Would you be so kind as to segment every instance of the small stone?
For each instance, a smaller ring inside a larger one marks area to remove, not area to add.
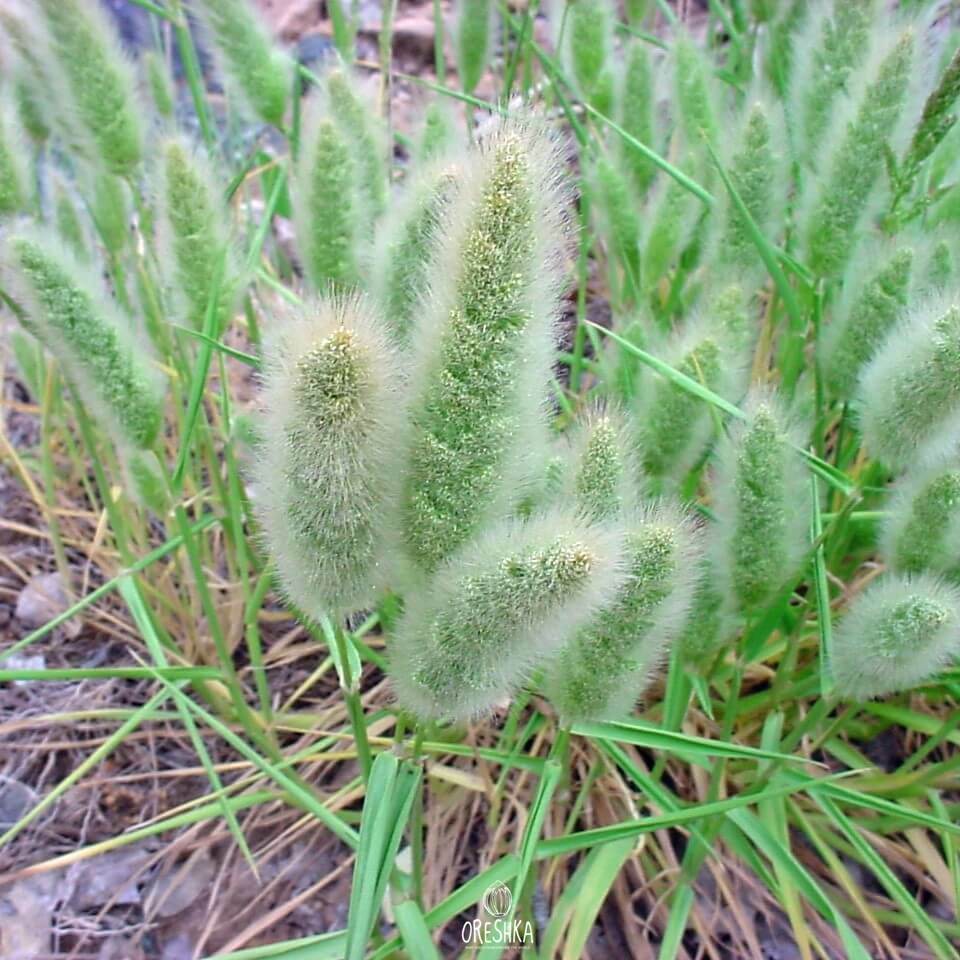
[[[0,829],[7,829],[20,820],[31,809],[38,797],[33,789],[17,780],[0,774]]]
[[[71,602],[63,586],[59,572],[34,575],[20,592],[15,609],[15,617],[26,627],[35,629],[42,626],[67,609]]]

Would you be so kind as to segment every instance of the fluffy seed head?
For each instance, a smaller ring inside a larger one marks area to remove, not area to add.
[[[830,7],[825,3],[811,5],[806,21],[797,33],[797,50],[790,102],[795,105],[796,113],[793,123],[803,158],[809,160],[820,147],[828,129],[837,100],[844,95],[852,72],[860,68],[868,48],[874,0],[839,0]]]
[[[129,234],[130,224],[126,184],[122,179],[106,170],[94,169],[87,176],[92,195],[91,202],[91,215],[103,245],[111,256],[118,256],[126,246]]]
[[[56,65],[56,82],[61,102],[70,104],[76,112],[77,125],[103,164],[116,175],[129,175],[140,162],[143,152],[142,111],[133,92],[137,89],[135,72],[123,54],[118,41],[99,4],[75,0],[38,0],[49,36],[52,58]]]
[[[624,286],[628,291],[640,284],[640,221],[628,182],[616,165],[602,156],[595,165],[593,176],[598,211],[606,229],[606,235],[609,239],[608,256],[622,264],[624,275]]]
[[[315,95],[310,98],[305,109],[300,156],[291,186],[297,241],[305,272],[315,289],[323,290],[329,286],[341,289],[352,286],[357,281],[357,250],[361,209],[358,188],[358,175],[350,144],[327,114],[322,98]]]
[[[576,629],[607,601],[620,582],[621,538],[610,531],[592,528],[573,515],[551,514],[527,522],[503,521],[439,566],[426,589],[413,593],[393,639],[391,671],[399,703],[421,717],[463,720],[490,711],[520,688],[533,666],[546,662]]]
[[[674,48],[674,77],[676,104],[680,124],[688,147],[697,154],[702,154],[701,144],[705,138],[711,145],[718,142],[718,130],[717,111],[713,96],[713,87],[708,78],[708,67],[702,52],[689,36],[682,35],[677,38]],[[702,174],[709,169],[704,165]]]
[[[839,306],[833,323],[825,338],[823,351],[826,381],[838,397],[851,399],[861,371],[882,346],[888,335],[898,322],[907,303],[914,257],[912,248],[897,249],[864,283],[857,282],[867,265],[859,263],[847,273],[843,298]]]
[[[495,7],[491,0],[458,0],[456,7],[455,41],[458,71],[462,88],[465,93],[473,92],[488,65],[492,50],[492,41],[495,31]]]
[[[340,133],[352,147],[352,153],[356,167],[357,185],[363,208],[363,227],[372,227],[386,209],[388,194],[388,179],[384,160],[386,155],[385,136],[375,108],[363,95],[359,89],[357,79],[344,68],[333,68],[325,76],[325,92],[329,113]]]
[[[630,46],[625,58],[620,86],[619,103],[619,121],[624,130],[645,145],[656,148],[655,105],[655,86],[647,45],[637,39]],[[657,168],[645,156],[625,142],[621,148],[622,165],[628,173],[634,187],[640,195],[645,194],[655,176]]]
[[[838,695],[854,700],[863,700],[909,689],[931,678],[960,653],[960,591],[927,574],[912,576],[889,575],[873,584],[855,599],[835,631],[830,659],[830,667]]]
[[[906,95],[913,57],[913,34],[907,30],[882,61],[859,103],[856,114],[824,166],[825,175],[822,187],[806,224],[807,263],[820,276],[833,276],[842,270],[853,250],[856,232],[874,185],[884,166],[884,153],[899,118]]]
[[[480,150],[469,158],[463,181],[467,186],[449,207],[430,269],[435,285],[423,309],[410,380],[412,391],[401,497],[401,535],[408,557],[416,567],[429,572],[474,534],[483,519],[502,514],[511,501],[527,447],[540,446],[557,291],[559,249],[564,239],[566,222],[558,182],[557,154],[553,142],[530,122],[498,124],[481,143]]]
[[[431,166],[408,186],[403,197],[392,205],[378,231],[372,278],[373,291],[382,308],[397,344],[408,345],[424,297],[430,286],[430,265],[433,259],[437,233],[458,190],[461,169],[458,164],[444,163]]]
[[[946,441],[933,443],[920,453],[905,475],[897,482],[887,508],[888,516],[884,523],[879,543],[880,553],[892,569],[904,575],[930,571],[956,578],[960,570],[960,464],[958,434],[955,427]]]
[[[158,114],[163,118],[168,120],[174,117],[176,101],[169,71],[161,56],[154,50],[146,50],[142,56],[142,61],[152,98]]]
[[[595,522],[614,520],[625,509],[632,507],[636,498],[636,469],[630,456],[630,443],[623,416],[614,406],[588,410],[573,429],[567,461],[566,492],[582,515]]]
[[[25,212],[29,204],[30,192],[29,172],[26,159],[29,155],[17,115],[10,105],[6,103],[0,109],[0,219]]]
[[[385,577],[379,526],[386,509],[386,479],[390,470],[396,406],[394,361],[380,320],[367,301],[354,297],[332,297],[311,302],[281,322],[266,355],[264,432],[256,469],[264,536],[276,560],[283,588],[292,601],[308,616],[340,615],[372,602]]]
[[[629,711],[663,661],[671,642],[683,626],[690,602],[697,554],[697,537],[690,518],[675,508],[665,504],[651,504],[627,520],[626,552],[627,576],[614,598],[571,638],[549,670],[546,683],[547,696],[567,721],[615,718]]]
[[[695,580],[689,612],[684,627],[677,640],[684,665],[688,668],[702,674],[707,672],[718,652],[729,638],[733,624],[729,615],[729,607],[720,588],[723,579],[717,572],[713,562],[717,553],[716,549],[708,548],[698,558],[694,574]],[[716,534],[712,528],[704,533],[704,539],[709,540]]]
[[[917,449],[946,425],[960,408],[960,305],[945,296],[930,300],[914,309],[893,332],[862,374],[858,394],[857,405],[864,442],[869,451],[893,468],[906,464]]]
[[[280,127],[283,123],[287,95],[291,87],[291,73],[289,61],[273,44],[264,25],[260,21],[251,3],[246,0],[194,0],[193,6],[205,24],[211,44],[217,54],[221,69],[235,90],[241,94],[253,112],[267,123]]]
[[[807,498],[802,468],[790,444],[790,429],[776,396],[756,390],[749,395],[745,407],[747,419],[732,426],[730,443],[722,444],[714,487],[719,524],[717,569],[723,571],[727,584],[726,594],[734,599],[741,613],[758,610],[797,568],[804,551],[807,526]]]
[[[24,312],[24,323],[56,357],[85,402],[125,441],[136,448],[147,448],[153,443],[162,421],[162,387],[150,365],[145,342],[132,340],[129,320],[123,317],[95,280],[96,274],[91,268],[81,266],[50,230],[22,228],[6,238],[0,259],[4,283]]]
[[[219,279],[216,332],[222,331],[231,312],[236,269],[229,240],[228,214],[222,191],[218,188],[208,159],[182,137],[170,137],[160,144],[160,187],[158,196],[161,218],[160,237],[165,251],[162,261],[168,272],[169,283],[179,301],[180,309],[188,324],[196,329],[202,329],[215,283]]]
[[[774,145],[774,135],[767,107],[759,101],[753,104],[746,116],[739,141],[740,147],[731,159],[728,169],[730,178],[744,204],[763,236],[771,238],[775,215],[775,189],[777,185],[779,160]],[[744,219],[730,198],[724,200],[723,223],[717,256],[721,264],[730,266],[739,271],[760,270],[762,266],[757,249],[747,229]]]
[[[641,462],[644,471],[661,485],[669,480],[678,481],[692,468],[702,453],[714,429],[714,419],[707,403],[645,367],[639,373],[634,403]],[[669,339],[658,353],[673,367],[721,396],[736,396],[744,384],[746,370],[743,296],[739,286],[732,285],[715,297],[704,316],[694,320],[686,331]]]
[[[568,6],[566,14],[567,56],[572,74],[581,97],[604,115],[610,116],[613,97],[613,76],[611,69],[613,58],[613,25],[616,17],[610,0],[578,0]]]

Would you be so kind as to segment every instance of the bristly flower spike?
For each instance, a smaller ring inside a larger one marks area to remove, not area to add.
[[[678,118],[688,150],[699,159],[698,172],[702,179],[710,180],[713,168],[706,158],[706,152],[702,145],[705,139],[711,145],[717,145],[719,127],[712,85],[709,80],[707,63],[702,53],[689,36],[683,34],[677,37],[674,48],[674,84]]]
[[[163,397],[161,380],[149,362],[144,339],[134,342],[129,320],[120,315],[115,305],[93,278],[98,274],[89,267],[83,266],[50,230],[24,228],[5,238],[2,259],[3,282],[21,309],[24,325],[55,355],[84,402],[112,428],[119,440],[139,449],[152,446],[161,425]]]
[[[631,445],[624,417],[618,409],[612,406],[592,408],[582,415],[571,431],[569,452],[565,459],[565,490],[567,501],[575,503],[579,512],[592,522],[609,522],[635,506],[639,486],[636,467],[631,456]]]
[[[599,216],[605,227],[605,232],[609,240],[608,256],[622,264],[624,277],[622,283],[626,301],[632,301],[639,292],[641,271],[640,254],[640,221],[628,181],[618,166],[605,157],[599,157],[595,164],[593,174],[594,190]]]
[[[566,11],[567,50],[571,73],[582,98],[602,114],[609,116],[612,108],[614,89],[614,81],[611,65],[613,61],[613,27],[615,20],[614,10],[610,0],[577,0],[568,4]]]
[[[304,111],[300,153],[291,186],[297,242],[306,275],[315,289],[324,290],[329,286],[340,289],[351,287],[358,280],[358,240],[361,214],[358,190],[358,174],[351,144],[328,115],[323,98],[315,93],[308,101]]]
[[[550,514],[527,521],[501,521],[439,565],[426,588],[412,593],[391,643],[391,672],[399,704],[422,719],[466,720],[489,712],[512,696],[527,678],[532,668],[550,659],[573,632],[607,603],[621,582],[622,537],[614,531],[590,525],[573,515]]]
[[[29,155],[17,115],[9,104],[5,103],[0,109],[0,218],[26,213],[30,203],[31,188],[29,171],[24,158]]]
[[[627,518],[626,553],[627,577],[614,599],[574,635],[548,670],[545,691],[565,722],[618,718],[630,710],[666,657],[669,645],[683,627],[690,602],[697,544],[695,530],[688,516],[665,504],[653,504]]]
[[[868,266],[856,260],[846,274],[843,297],[838,305],[833,322],[826,332],[822,347],[825,377],[835,395],[845,400],[852,399],[861,372],[884,343],[891,330],[895,328],[907,305],[914,255],[911,248],[900,248],[885,260],[879,270],[867,275],[866,283],[858,282]]]
[[[416,176],[406,189],[405,194],[392,205],[377,233],[371,282],[372,291],[382,308],[394,339],[398,345],[405,347],[409,344],[421,304],[431,284],[430,265],[435,256],[434,249],[438,232],[458,189],[461,166],[456,162],[439,162],[430,166],[423,174]]]
[[[900,115],[907,92],[913,58],[914,35],[908,29],[880,63],[874,78],[863,94],[854,117],[823,166],[823,185],[805,225],[808,265],[819,276],[832,277],[841,271],[848,261],[854,248],[855,235],[875,183],[883,168],[885,152]]]
[[[170,71],[160,54],[153,50],[146,50],[142,56],[142,62],[153,101],[159,116],[166,120],[174,119],[176,106],[176,97],[170,77]]]
[[[707,404],[678,385],[645,368],[640,368],[634,398],[634,412],[642,467],[656,489],[664,489],[668,480],[679,481],[693,467],[703,451],[714,429],[714,418]],[[745,352],[747,338],[742,328],[742,290],[734,285],[717,298],[707,315],[692,321],[687,329],[672,337],[658,353],[674,368],[722,397],[737,397],[745,385],[747,366]]]
[[[473,93],[490,61],[495,30],[495,6],[492,0],[457,0],[456,9],[455,41],[457,62],[457,67],[463,92],[469,94]]]
[[[560,185],[557,148],[546,132],[529,121],[499,122],[481,141],[462,180],[465,186],[447,212],[430,269],[435,285],[422,313],[413,356],[400,518],[405,553],[416,569],[429,572],[480,529],[481,522],[506,513],[532,446],[541,449],[560,261],[567,223]]]
[[[359,89],[356,77],[345,67],[336,67],[329,70],[325,77],[324,91],[330,116],[347,142],[351,144],[357,176],[357,188],[362,200],[363,223],[371,229],[387,208],[388,192],[388,174],[385,164],[387,153],[385,134],[376,109],[366,99]]]
[[[879,544],[880,553],[893,570],[907,575],[929,570],[957,579],[960,574],[960,443],[955,429],[944,444],[936,440],[928,450],[921,452],[916,463],[896,485],[887,506],[887,518],[884,522]]]
[[[960,653],[960,590],[929,575],[921,574],[911,577],[888,575],[872,584],[856,598],[834,632],[829,665],[838,696],[859,701],[910,689],[931,679]]]
[[[636,40],[631,43],[626,55],[620,84],[619,101],[619,121],[624,130],[637,140],[654,150],[658,148],[655,119],[655,86],[647,46],[644,42]],[[645,195],[657,171],[654,164],[628,143],[622,143],[621,148],[622,163],[639,195]]]
[[[731,159],[728,169],[730,180],[762,236],[771,240],[777,239],[772,234],[778,212],[776,192],[779,186],[778,170],[781,163],[769,110],[763,102],[757,100],[747,112],[739,141],[740,146]],[[716,253],[721,270],[727,265],[742,274],[764,271],[758,251],[741,213],[730,197],[724,193],[723,224]]]
[[[56,84],[63,103],[69,103],[75,109],[79,128],[94,147],[94,151],[106,168],[120,176],[129,176],[143,158],[142,111],[135,98],[137,86],[135,71],[121,50],[119,42],[99,4],[75,0],[38,0],[51,43],[52,60],[56,65]]]
[[[264,536],[276,562],[284,592],[308,617],[341,616],[373,602],[386,579],[380,523],[389,506],[386,501],[398,406],[395,361],[382,323],[369,302],[354,295],[312,300],[280,323],[265,355],[266,415],[256,471]]]
[[[792,573],[797,572],[806,547],[808,498],[804,475],[795,450],[791,448],[791,429],[775,394],[757,390],[749,394],[745,404],[746,420],[735,423],[731,429],[730,443],[721,444],[714,486],[718,527],[716,568],[724,573],[727,596],[731,597],[742,616],[760,609]]]
[[[890,467],[897,468],[907,464],[917,450],[951,422],[960,410],[960,306],[951,297],[941,296],[930,300],[911,311],[891,334],[861,376],[857,400],[861,429],[866,448]]]
[[[228,212],[222,190],[218,189],[209,159],[181,136],[167,138],[159,145],[160,171],[159,207],[161,214],[161,238],[164,250],[163,263],[168,272],[172,289],[179,299],[182,316],[193,329],[202,329],[214,288],[218,283],[216,336],[221,333],[230,314],[236,285],[236,266],[231,255]]]
[[[869,45],[870,30],[875,0],[835,0],[831,10],[828,4],[808,4],[805,23],[794,33],[796,40],[789,103],[795,106],[796,116],[793,121],[795,140],[803,158],[809,161],[821,146],[839,98],[844,96],[850,76],[861,67]]]
[[[254,113],[264,121],[277,127],[282,127],[288,93],[292,87],[291,65],[288,60],[274,45],[266,29],[249,0],[195,0],[193,6],[207,27],[211,44],[217,53],[221,68],[231,83],[232,88],[240,92]]]

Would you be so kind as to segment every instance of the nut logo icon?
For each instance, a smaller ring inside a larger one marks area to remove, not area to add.
[[[512,894],[509,888],[502,882],[497,882],[490,886],[483,895],[482,904],[486,912],[494,918],[499,919],[506,917],[512,907]]]

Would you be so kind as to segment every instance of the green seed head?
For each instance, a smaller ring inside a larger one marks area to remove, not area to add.
[[[458,195],[438,236],[437,254],[431,266],[434,287],[424,308],[415,347],[401,504],[402,539],[412,564],[428,573],[475,533],[484,519],[504,512],[512,502],[529,448],[542,449],[543,405],[549,381],[550,350],[556,307],[559,245],[563,243],[566,223],[558,186],[556,153],[552,141],[527,122],[496,126],[469,161],[462,181],[470,186]]]
[[[910,248],[900,248],[886,258],[879,270],[866,274],[866,283],[861,280],[870,263],[879,260],[876,249],[870,251],[870,259],[856,260],[846,274],[843,298],[836,312],[835,319],[824,341],[823,351],[825,378],[836,396],[847,400],[852,398],[861,372],[884,343],[891,330],[895,327],[907,304],[914,254]]]
[[[911,576],[889,575],[873,584],[856,598],[835,631],[830,657],[830,667],[838,694],[848,699],[863,700],[909,689],[930,679],[960,653],[960,592],[928,575]]]
[[[954,424],[943,438],[937,438],[917,455],[905,474],[897,483],[888,504],[888,515],[883,527],[879,545],[881,555],[892,569],[902,574],[913,574],[928,571],[954,577],[960,572],[960,470],[958,466],[958,433]]]
[[[383,214],[387,206],[388,192],[388,178],[385,162],[387,152],[385,132],[379,120],[377,109],[360,91],[357,78],[343,68],[333,68],[325,76],[325,92],[329,114],[341,134],[350,145],[356,167],[357,185],[362,207],[362,229],[371,228]]]
[[[2,255],[3,281],[22,308],[27,326],[56,357],[85,404],[114,429],[118,437],[135,448],[145,449],[153,444],[162,422],[162,387],[148,356],[145,338],[133,339],[130,321],[120,315],[116,307],[101,288],[96,269],[79,264],[52,231],[24,228],[6,239]]]
[[[568,5],[566,16],[567,57],[571,72],[581,97],[602,114],[610,116],[614,92],[613,59],[613,27],[616,17],[610,0],[577,0]]]
[[[674,81],[676,110],[685,141],[692,153],[703,156],[704,152],[701,146],[705,138],[710,144],[717,144],[719,131],[716,106],[713,94],[713,86],[709,78],[709,67],[702,52],[689,36],[683,34],[677,38],[674,49]],[[705,177],[711,169],[701,160],[700,176]]]
[[[567,461],[566,493],[582,515],[595,522],[615,520],[624,510],[632,508],[636,499],[637,483],[637,470],[631,459],[631,445],[623,415],[613,406],[588,411],[572,431]]]
[[[926,260],[924,276],[923,281],[926,289],[933,294],[945,290],[953,281],[956,275],[956,269],[953,255],[950,244],[947,240],[942,239],[935,242]]]
[[[182,137],[171,137],[162,142],[159,148],[160,162],[159,180],[160,235],[163,251],[162,261],[181,314],[188,325],[202,330],[213,292],[218,283],[216,332],[223,331],[231,312],[236,286],[236,266],[230,241],[228,211],[207,157]]]
[[[129,175],[140,163],[143,153],[142,110],[136,99],[136,74],[123,53],[113,30],[99,4],[75,0],[36,0],[43,15],[50,42],[50,51],[55,68],[55,80],[61,103],[71,105],[75,112],[76,128],[106,168],[120,176]]]
[[[142,62],[146,75],[153,102],[159,116],[167,120],[173,119],[175,113],[176,101],[168,67],[160,55],[151,49],[142,54]]]
[[[898,467],[907,463],[917,450],[950,423],[960,409],[960,307],[950,299],[941,297],[926,302],[910,313],[892,333],[864,371],[860,381],[857,404],[864,443],[869,451],[891,467]]]
[[[842,271],[853,251],[857,232],[874,186],[884,166],[885,151],[896,126],[905,100],[912,67],[914,39],[912,32],[906,31],[882,60],[858,104],[856,114],[832,149],[826,152],[821,189],[806,220],[807,264],[820,276],[833,276]]]
[[[761,102],[755,102],[747,113],[739,140],[739,145],[728,166],[728,172],[732,183],[752,218],[765,238],[775,240],[774,229],[778,211],[777,198],[780,160],[775,145],[774,133],[769,108]],[[716,255],[721,266],[728,266],[742,272],[764,270],[757,249],[738,207],[727,197],[724,202],[723,221]]]
[[[600,158],[595,165],[593,175],[596,204],[608,241],[608,257],[622,265],[624,276],[624,285],[627,290],[637,288],[640,282],[640,220],[629,184],[618,166],[604,158]]]
[[[119,256],[126,247],[130,231],[130,217],[127,198],[127,186],[123,180],[106,170],[94,169],[88,175],[91,193],[91,213],[96,229],[105,248],[112,257]]]
[[[287,97],[292,85],[291,65],[286,57],[274,46],[266,28],[257,15],[253,4],[246,0],[194,0],[193,7],[204,22],[211,44],[217,55],[221,70],[230,82],[231,87],[243,97],[253,113],[269,124],[282,128]]]
[[[300,156],[291,188],[297,238],[305,272],[315,289],[323,290],[330,286],[340,290],[354,285],[359,277],[357,264],[361,206],[358,188],[358,174],[351,145],[328,116],[321,98],[315,96],[308,102],[305,112]]]
[[[660,489],[680,481],[699,460],[715,429],[715,422],[708,405],[677,385],[646,368],[640,369],[634,399],[634,412],[642,467]],[[744,310],[740,286],[733,285],[718,293],[700,318],[693,320],[687,330],[667,340],[659,352],[670,365],[710,390],[723,396],[737,396],[745,385],[747,367]]]
[[[665,658],[669,645],[684,625],[692,593],[692,572],[695,568],[696,535],[689,518],[671,506],[660,504],[647,506],[627,522],[626,552],[627,577],[612,600],[572,637],[548,672],[545,691],[565,721],[610,719],[621,716],[633,706]]]
[[[489,0],[457,0],[456,9],[455,42],[458,72],[464,93],[473,93],[488,65],[492,51],[492,43],[495,32],[495,5]]]
[[[445,157],[462,146],[462,138],[459,125],[453,111],[448,104],[438,98],[430,101],[424,112],[424,117],[416,152],[416,161],[421,169],[436,158]]]
[[[27,212],[30,202],[30,180],[27,159],[29,154],[18,116],[9,104],[5,104],[0,110],[0,219]],[[8,88],[4,87],[2,93],[8,93]]]
[[[685,667],[701,674],[707,674],[718,653],[729,640],[735,624],[731,622],[728,605],[721,590],[723,578],[718,575],[713,561],[718,551],[709,548],[696,562],[696,577],[688,616],[683,629],[677,641]],[[715,531],[710,530],[705,537],[711,539]]]
[[[89,259],[89,243],[83,218],[74,200],[71,189],[61,176],[54,179],[53,194],[54,218],[59,236],[70,249],[79,261],[84,262]]]
[[[420,717],[462,720],[489,712],[512,696],[525,680],[532,667],[549,660],[577,628],[606,603],[621,581],[621,537],[610,532],[594,529],[572,515],[552,514],[528,522],[507,521],[495,526],[440,565],[430,579],[427,588],[410,595],[406,610],[393,638],[391,671],[399,703]]]
[[[647,45],[639,39],[631,43],[624,61],[619,94],[619,122],[625,131],[642,143],[654,149],[659,147],[655,118],[655,86]],[[621,148],[622,167],[628,174],[635,190],[641,195],[646,193],[658,169],[636,149],[625,143]]]
[[[820,149],[838,102],[844,97],[852,74],[861,68],[868,49],[874,0],[837,0],[830,9],[826,4],[812,9],[798,35],[790,99],[796,113],[793,122],[803,158],[811,160]]]
[[[798,568],[806,546],[808,500],[803,469],[791,445],[790,429],[776,397],[762,392],[749,394],[746,406],[747,419],[734,425],[729,443],[722,444],[714,487],[719,525],[717,569],[723,571],[726,582],[725,592],[743,615],[761,608]]]
[[[256,469],[265,539],[276,560],[283,587],[290,599],[308,616],[341,615],[373,602],[386,577],[380,526],[387,510],[387,478],[391,469],[396,406],[394,360],[380,319],[365,300],[349,297],[313,301],[282,322],[266,357],[266,421]]]
[[[407,187],[403,196],[391,206],[378,233],[371,284],[397,343],[406,347],[415,332],[420,309],[431,284],[431,264],[435,256],[436,239],[458,190],[462,169],[460,164],[444,163],[430,167]]]

